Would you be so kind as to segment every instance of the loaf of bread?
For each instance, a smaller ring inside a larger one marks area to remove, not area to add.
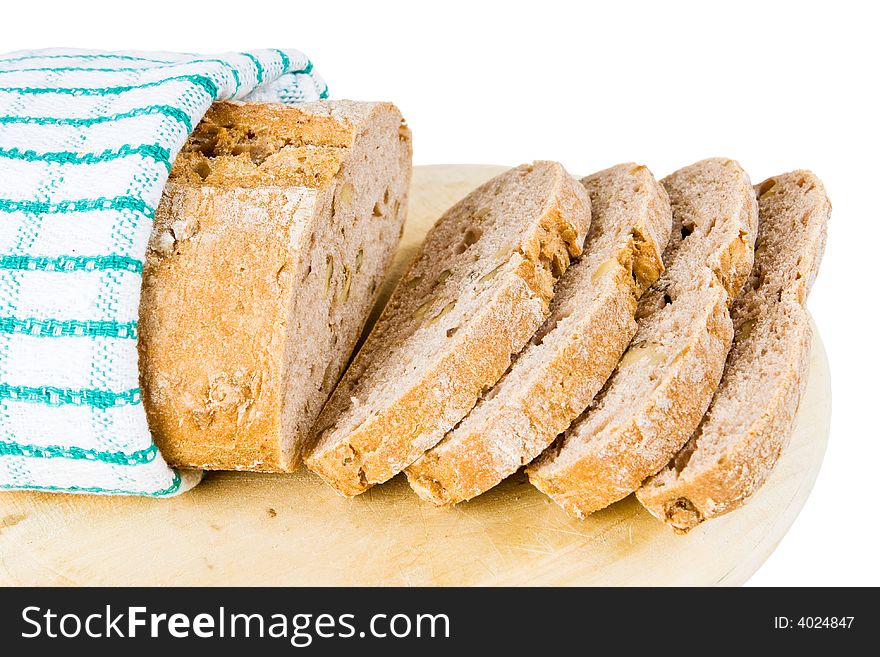
[[[664,256],[667,270],[642,298],[637,312],[638,330],[613,375],[591,406],[527,471],[531,482],[573,515],[583,517],[632,493],[647,477],[659,471],[688,440],[706,410],[720,379],[734,332],[728,308],[751,271],[757,223],[756,197],[746,173],[734,160],[708,159],[680,170],[663,180],[673,209],[673,232]]]
[[[806,382],[812,334],[804,303],[817,271],[825,245],[826,227],[831,208],[822,183],[809,171],[797,171],[771,178],[757,186],[760,220],[753,273],[732,308],[735,336],[721,383],[701,424],[685,446],[665,468],[636,491],[639,501],[654,515],[679,532],[687,532],[704,520],[729,512],[745,503],[768,478],[791,434],[801,394]]]
[[[590,200],[584,188],[557,163],[538,162],[513,169],[483,184],[446,212],[430,231],[416,257],[319,418],[316,427],[316,445],[307,458],[306,464],[339,492],[352,496],[397,474],[433,446],[471,410],[482,393],[493,386],[547,316],[556,281],[568,267],[571,257],[579,255],[590,223]]]
[[[165,459],[175,467],[287,471],[297,466],[312,424],[335,385],[351,353],[396,248],[404,221],[411,170],[411,138],[398,110],[391,104],[326,101],[289,106],[252,103],[215,103],[175,160],[155,221],[144,268],[139,330],[141,383],[150,429]]]
[[[582,180],[591,200],[592,218],[582,257],[561,276],[548,319],[515,360],[509,371],[487,392],[468,416],[436,445],[405,470],[411,486],[420,496],[438,505],[452,505],[485,492],[538,456],[587,406],[609,376],[636,330],[635,313],[640,295],[656,281],[662,270],[661,256],[671,231],[671,213],[666,193],[644,165],[622,164]]]

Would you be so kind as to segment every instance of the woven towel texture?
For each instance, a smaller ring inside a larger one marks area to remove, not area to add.
[[[172,496],[197,484],[201,473],[175,471],[167,466],[150,437],[138,383],[137,324],[143,260],[154,217],[172,162],[199,120],[215,100],[234,99],[294,103],[326,97],[326,86],[303,53],[293,50],[264,50],[208,56],[175,53],[109,52],[52,49],[0,55],[0,488],[105,494]]]

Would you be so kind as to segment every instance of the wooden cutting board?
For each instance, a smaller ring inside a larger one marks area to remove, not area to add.
[[[354,499],[342,499],[307,470],[290,475],[263,475],[247,473],[209,473],[202,484],[178,498],[164,500],[10,492],[0,493],[0,585],[571,585],[683,585],[740,584],[758,569],[787,531],[808,497],[825,452],[830,416],[830,380],[825,352],[817,332],[813,345],[809,385],[801,405],[794,437],[768,483],[745,508],[703,525],[686,536],[677,536],[642,509],[632,496],[585,520],[572,520],[518,474],[478,499],[450,510],[438,510],[411,494],[402,475]],[[410,216],[396,268],[398,275],[429,225],[454,201],[503,168],[478,166],[416,167]]]

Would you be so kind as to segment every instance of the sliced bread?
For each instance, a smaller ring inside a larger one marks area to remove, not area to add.
[[[592,219],[582,258],[568,269],[558,283],[548,319],[515,360],[511,368],[464,419],[437,444],[405,470],[411,486],[420,496],[438,505],[451,505],[481,494],[538,456],[587,406],[609,376],[636,330],[635,313],[640,295],[656,281],[662,270],[661,256],[671,231],[671,213],[666,193],[644,165],[623,164],[582,179],[591,199]]]
[[[492,387],[547,316],[556,281],[568,267],[571,257],[579,255],[590,223],[590,201],[585,189],[557,163],[540,162],[511,169],[482,185],[446,212],[428,234],[420,252],[396,288],[383,312],[316,423],[316,443],[306,461],[310,468],[344,495],[355,495],[396,475],[434,445],[471,410],[483,392]]]
[[[806,381],[811,341],[811,327],[803,306],[821,260],[831,207],[821,182],[809,171],[797,171],[771,178],[757,186],[760,220],[754,267],[749,280],[731,309],[736,334],[721,383],[701,424],[685,446],[665,468],[636,491],[639,501],[654,515],[679,532],[688,531],[706,519],[722,515],[744,504],[768,478],[791,434],[798,405]]]
[[[165,459],[175,467],[286,471],[296,467],[313,423],[337,381],[353,349],[396,248],[405,215],[411,168],[411,138],[399,111],[392,104],[325,101],[292,106],[226,102],[213,104],[175,161],[156,216],[144,266],[139,325],[140,370],[144,404],[152,434]]]
[[[673,231],[664,256],[667,270],[639,302],[637,332],[614,373],[589,409],[527,470],[531,482],[571,514],[582,517],[629,495],[649,476],[659,471],[689,438],[704,413],[719,382],[734,332],[728,309],[751,270],[757,223],[756,197],[746,173],[734,160],[710,159],[685,167],[663,180],[673,211]]]

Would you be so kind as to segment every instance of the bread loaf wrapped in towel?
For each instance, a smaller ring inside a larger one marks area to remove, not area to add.
[[[269,291],[276,271],[285,291],[293,262],[283,269],[277,242],[283,232],[260,225],[305,222],[309,203],[294,203],[296,187],[318,188],[321,181],[286,181],[278,170],[298,165],[257,146],[266,142],[266,126],[243,125],[236,139],[217,139],[215,150],[248,173],[237,190],[230,169],[214,177],[206,157],[186,176],[177,164],[145,266],[145,254],[172,164],[205,114],[217,101],[304,102],[327,98],[327,87],[306,55],[293,49],[266,49],[205,55],[167,52],[115,52],[58,48],[0,55],[2,73],[0,151],[0,290],[3,438],[0,442],[0,490],[21,488],[57,492],[168,497],[188,490],[201,479],[201,471],[170,468],[156,442],[181,466],[262,464],[271,449],[270,408],[247,397],[243,380],[250,374],[256,397],[281,395],[274,371],[262,378],[249,369],[261,343],[266,361],[273,361],[285,330],[266,330],[267,317],[246,313],[268,310],[248,298]],[[290,189],[289,202],[270,213],[256,188],[262,171],[272,168],[270,185]],[[276,119],[274,149],[323,144],[318,129],[297,142],[295,131],[278,132]],[[210,410],[223,398],[241,412],[236,431]],[[308,128],[307,113],[252,110],[269,124],[275,114]],[[211,114],[226,117],[219,123],[209,118],[200,130],[203,136],[209,124],[233,134],[236,121],[228,108]],[[210,451],[223,440],[231,454],[241,447],[246,462]],[[267,262],[254,266],[254,251],[266,242]],[[252,326],[245,341],[235,322]],[[139,341],[143,351],[144,377],[139,377]],[[271,319],[282,327],[289,321],[282,312]],[[151,434],[145,406],[149,406],[157,442]],[[256,455],[248,443],[265,443]],[[228,380],[214,374],[228,366]],[[354,132],[358,119],[338,136]],[[229,356],[236,348],[242,355],[239,361]],[[291,394],[283,404],[301,403]]]

